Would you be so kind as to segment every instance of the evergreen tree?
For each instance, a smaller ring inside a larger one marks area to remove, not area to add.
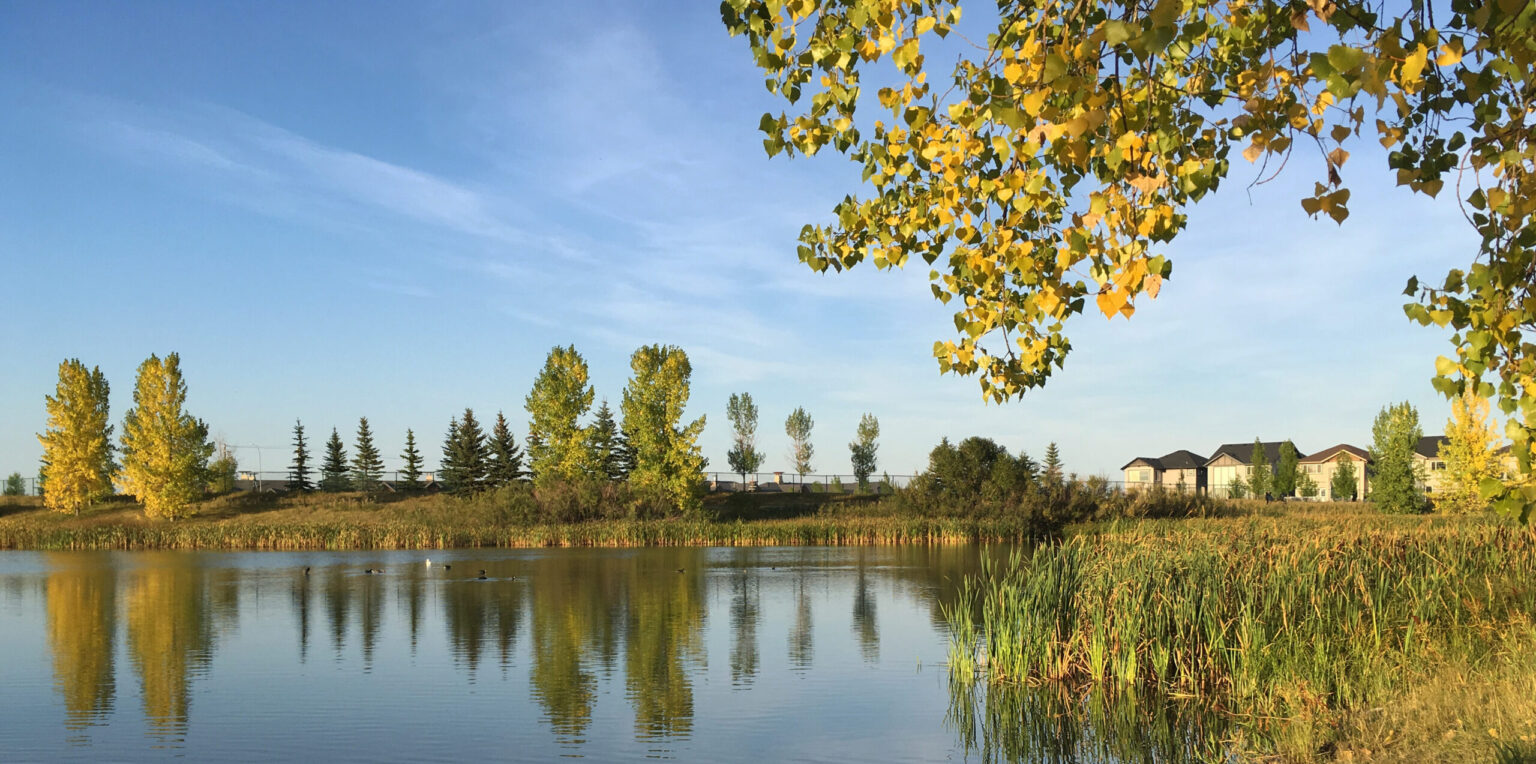
[[[489,485],[496,487],[509,485],[521,479],[523,475],[523,453],[513,436],[502,412],[498,412],[491,436],[488,481]]]
[[[740,474],[745,485],[747,472],[756,472],[763,462],[765,455],[761,452],[756,450],[755,433],[758,421],[758,408],[754,403],[749,393],[733,394],[729,398],[727,409],[727,416],[733,427],[733,445],[726,457],[731,470]]]
[[[702,474],[705,464],[697,442],[707,420],[702,416],[687,425],[682,424],[682,417],[690,395],[691,365],[685,351],[673,346],[650,345],[639,348],[631,355],[632,375],[623,393],[621,406],[627,443],[632,450],[634,465],[628,480],[639,491],[654,491],[663,494],[684,514],[695,514],[701,510]]]
[[[1500,478],[1502,471],[1495,445],[1500,438],[1489,416],[1488,402],[1476,395],[1470,384],[1466,391],[1453,401],[1451,417],[1446,426],[1446,440],[1439,445],[1438,454],[1445,464],[1446,478],[1442,490],[1433,496],[1436,509],[1443,512],[1478,512],[1486,509],[1489,504],[1482,491],[1486,481],[1492,481],[1492,487],[1501,487]]]
[[[400,474],[400,488],[405,491],[413,492],[418,491],[423,487],[421,479],[423,463],[422,457],[417,448],[413,430],[408,428],[405,445],[405,449],[401,456],[404,466]]]
[[[58,381],[55,396],[45,396],[48,419],[46,431],[38,437],[44,449],[44,458],[50,465],[51,489],[45,497],[45,505],[54,511],[79,513],[83,509],[112,493],[112,475],[115,470],[108,405],[109,386],[99,368],[89,370],[76,358],[60,363]]]
[[[323,492],[341,492],[351,490],[351,485],[348,460],[343,443],[336,428],[333,428],[332,435],[327,443],[325,456],[321,466],[319,487]]]
[[[619,450],[621,446],[621,436],[609,406],[605,399],[597,410],[594,422],[588,429],[588,447],[592,452],[590,458],[597,468],[597,473],[609,480],[622,480],[626,473],[623,469],[622,461],[623,457]]]
[[[814,447],[810,440],[814,422],[811,416],[801,407],[797,407],[787,418],[785,424],[786,435],[791,439],[790,457],[796,473],[802,478],[812,470],[812,458],[814,454]]]
[[[314,484],[310,481],[309,456],[304,427],[300,421],[296,419],[293,434],[294,455],[289,474],[290,481],[289,485],[290,489],[299,492],[308,492],[314,489]]]
[[[441,451],[442,455],[440,460],[437,478],[443,485],[443,489],[452,492],[461,491],[464,480],[464,471],[459,459],[459,423],[457,417],[452,417]]]
[[[1057,445],[1054,441],[1049,443],[1046,452],[1044,466],[1044,475],[1047,481],[1052,484],[1059,484],[1062,479],[1062,465]]]
[[[461,491],[471,491],[478,490],[486,485],[491,465],[491,449],[484,432],[470,408],[466,408],[463,416],[459,421],[456,459],[461,470],[462,484]]]
[[[380,481],[383,473],[383,465],[380,452],[375,445],[367,418],[361,416],[357,431],[351,473],[352,483],[355,489],[371,494],[376,493],[381,487]]]
[[[1370,479],[1372,487],[1369,499],[1384,511],[1392,513],[1405,513],[1421,511],[1423,501],[1417,485],[1422,479],[1416,468],[1414,453],[1418,442],[1422,437],[1417,411],[1408,402],[1384,407],[1373,422],[1373,445],[1370,453],[1375,470]]]
[[[615,440],[613,450],[616,472],[619,480],[628,480],[636,465],[635,451],[631,443],[631,439],[625,428],[628,422],[620,424],[619,430]]]
[[[1236,499],[1246,498],[1248,494],[1248,483],[1239,477],[1235,477],[1227,486],[1227,498]]]
[[[856,441],[849,443],[852,467],[861,491],[867,484],[869,475],[873,473],[877,467],[877,440],[879,433],[878,419],[869,413],[865,413],[858,424]]]
[[[176,518],[192,513],[192,502],[201,495],[206,484],[208,462],[215,448],[208,441],[207,425],[183,411],[187,388],[179,369],[179,356],[172,352],[163,360],[153,355],[140,365],[133,396],[134,406],[125,416],[122,438],[123,470],[122,484],[126,492],[135,496],[149,517]],[[55,480],[56,465],[50,465],[50,480]]]
[[[1333,500],[1347,500],[1352,501],[1357,499],[1358,485],[1357,486],[1358,477],[1354,465],[1354,461],[1346,456],[1341,456],[1337,459],[1331,483],[1331,492]]]
[[[1248,484],[1249,493],[1256,499],[1264,498],[1271,488],[1273,475],[1269,466],[1267,454],[1260,441],[1257,437],[1254,444],[1250,462],[1250,470]]]
[[[1299,462],[1299,458],[1293,443],[1288,439],[1281,443],[1278,463],[1273,480],[1273,493],[1278,497],[1284,497],[1294,495],[1296,491]]]

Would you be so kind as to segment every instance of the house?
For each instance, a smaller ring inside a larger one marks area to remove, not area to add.
[[[1299,459],[1298,463],[1300,472],[1309,476],[1318,487],[1318,498],[1329,500],[1363,500],[1367,493],[1367,466],[1373,462],[1366,450],[1347,444],[1339,444]],[[1335,473],[1346,462],[1352,463],[1355,474],[1355,489],[1351,495],[1333,495],[1332,484]]]
[[[1170,490],[1204,492],[1206,484],[1205,458],[1187,450],[1178,450],[1160,457],[1137,457],[1123,467],[1126,489],[1161,487]]]
[[[1207,482],[1211,496],[1226,498],[1231,495],[1231,485],[1236,482],[1246,484],[1249,480],[1254,444],[1250,443],[1222,444],[1205,463]],[[1260,443],[1272,473],[1278,462],[1282,441]],[[1298,459],[1305,455],[1298,447],[1297,452]]]
[[[1429,494],[1442,490],[1447,478],[1444,461],[1439,454],[1440,447],[1449,440],[1444,435],[1421,437],[1415,446],[1413,457],[1416,476],[1416,484],[1424,493]]]

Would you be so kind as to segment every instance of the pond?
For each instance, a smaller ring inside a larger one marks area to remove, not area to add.
[[[0,553],[0,761],[310,760],[335,762],[525,760],[583,757],[603,761],[663,758],[694,761],[1172,760],[1197,757],[1210,731],[1159,704],[1117,703],[1107,708],[1056,692],[965,688],[949,678],[943,605],[992,548],[913,547],[709,548],[303,553]]]

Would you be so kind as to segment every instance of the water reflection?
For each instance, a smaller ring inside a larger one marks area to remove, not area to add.
[[[217,659],[220,692],[275,696],[268,716],[335,733],[324,712],[338,702],[359,713],[390,704],[374,727],[387,730],[427,716],[444,734],[420,745],[461,746],[467,694],[493,694],[472,704],[554,747],[545,753],[614,758],[638,745],[647,755],[717,758],[725,752],[699,748],[714,734],[777,759],[764,745],[782,745],[826,718],[861,744],[923,733],[942,736],[941,748],[897,747],[891,756],[922,760],[954,755],[986,761],[1181,760],[1202,751],[1209,727],[1155,704],[1109,704],[943,683],[944,669],[914,675],[912,659],[938,663],[944,656],[941,609],[984,552],[975,548],[674,549],[451,553],[452,569],[414,554],[350,555],[51,554],[38,556],[39,636],[51,658],[51,692],[61,707],[66,741],[101,747],[100,730],[116,723],[115,699],[136,683],[150,745],[187,747],[200,718],[227,732],[228,695],[197,701]],[[370,741],[361,722],[345,748],[329,756],[366,760]],[[331,660],[309,667],[314,639]],[[407,752],[372,749],[375,757],[398,758]],[[0,751],[6,748],[17,732],[0,731]],[[134,755],[98,750],[102,758],[133,759]],[[286,710],[314,694],[315,707]],[[0,574],[8,591],[22,579]],[[318,670],[336,677],[316,682]]]
[[[112,708],[115,691],[113,651],[116,635],[116,568],[105,563],[104,558],[52,553],[47,556],[53,572],[47,577],[46,592],[48,640],[52,650],[55,685],[64,702],[66,728],[75,731],[101,722]]]

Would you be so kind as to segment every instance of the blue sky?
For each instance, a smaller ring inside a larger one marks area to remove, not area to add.
[[[986,435],[1037,457],[1055,440],[1073,471],[1111,474],[1130,458],[1186,448],[1205,454],[1226,442],[1291,438],[1306,452],[1344,441],[1368,446],[1370,420],[1386,401],[1411,400],[1429,433],[1439,433],[1450,407],[1428,387],[1435,355],[1450,353],[1447,333],[1410,324],[1400,310],[1409,275],[1432,280],[1470,260],[1477,241],[1449,193],[1434,201],[1392,186],[1380,147],[1362,141],[1344,171],[1353,216],[1342,226],[1307,218],[1297,201],[1323,173],[1322,159],[1299,152],[1281,179],[1251,187],[1258,170],[1238,159],[1224,188],[1194,209],[1188,230],[1169,248],[1174,278],[1128,322],[1087,314],[1068,323],[1075,350],[1047,388],[1001,406],[983,403],[974,379],[938,375],[930,347],[953,332],[949,311],[930,297],[925,269],[817,275],[796,262],[796,233],[858,187],[857,168],[839,155],[768,160],[755,125],[774,103],[741,40],[725,34],[715,3],[374,3],[364,15],[330,3],[8,3],[0,12],[0,348],[0,473],[35,474],[44,407],[65,357],[100,366],[112,384],[114,421],[129,407],[135,367],[151,353],[180,352],[192,411],[238,450],[243,468],[284,469],[292,421],[300,418],[317,441],[335,425],[349,442],[359,416],[368,416],[394,469],[406,427],[414,428],[431,462],[449,419],[468,405],[487,420],[500,408],[524,432],[523,400],[551,345],[574,343],[589,361],[598,395],[617,408],[633,348],[656,341],[685,347],[695,367],[690,414],[710,417],[702,443],[712,469],[726,470],[728,394],[749,390],[762,408],[759,442],[771,470],[788,466],[783,417],[803,404],[816,420],[817,471],[849,472],[847,445],[864,411],[882,421],[880,469],[903,475],[921,467],[940,436]]]

